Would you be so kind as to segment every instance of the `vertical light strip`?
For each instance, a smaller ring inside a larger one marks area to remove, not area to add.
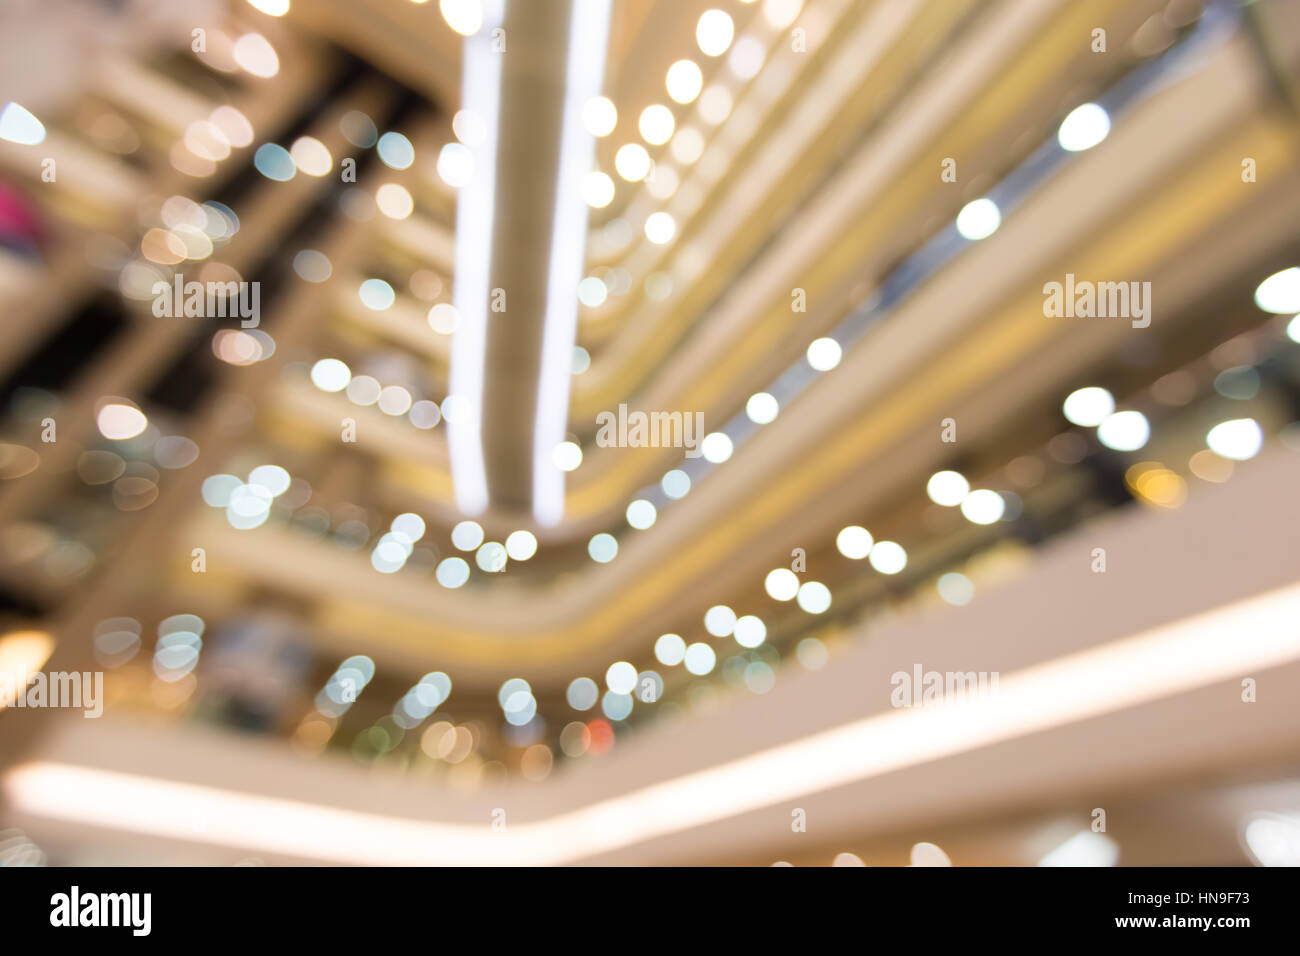
[[[482,144],[472,148],[475,168],[470,182],[460,189],[457,202],[453,302],[460,316],[460,324],[453,336],[448,395],[453,398],[456,414],[447,418],[449,454],[457,507],[470,516],[486,510],[488,498],[482,437],[482,418],[486,349],[486,329],[489,303],[503,52],[494,49],[493,30],[504,23],[505,0],[483,0],[483,23],[478,32],[463,42],[462,108],[480,116],[487,134]]]
[[[564,476],[552,461],[553,448],[564,440],[567,427],[571,374],[577,322],[577,289],[584,267],[588,209],[580,189],[584,178],[592,168],[595,140],[586,130],[581,116],[584,104],[602,91],[610,17],[610,0],[572,0],[554,218],[549,261],[547,293],[534,428],[532,492],[534,518],[545,527],[559,523],[564,511]]]

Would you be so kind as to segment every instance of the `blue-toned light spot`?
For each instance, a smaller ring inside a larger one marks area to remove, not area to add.
[[[254,156],[254,166],[262,175],[269,179],[282,182],[290,180],[296,175],[297,167],[288,150],[274,143],[266,143],[259,147]]]
[[[400,133],[390,131],[385,133],[378,139],[377,148],[381,161],[391,168],[401,170],[410,167],[414,160],[414,149],[409,139]]]
[[[373,310],[380,311],[388,309],[395,302],[395,293],[391,286],[383,280],[373,278],[363,281],[359,289],[359,295],[364,305]]]

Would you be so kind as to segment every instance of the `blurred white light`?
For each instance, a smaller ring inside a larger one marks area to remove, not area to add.
[[[20,104],[11,101],[6,103],[0,114],[0,138],[21,145],[36,145],[44,141],[46,134],[45,128],[38,118]]]
[[[389,218],[400,220],[409,217],[414,209],[413,199],[409,191],[399,184],[393,183],[385,183],[376,190],[376,204],[382,213]]]
[[[899,573],[906,567],[907,557],[905,550],[896,542],[888,541],[879,541],[874,546],[869,556],[869,563],[879,573],[890,575]]]
[[[321,252],[311,249],[303,249],[296,254],[293,263],[294,270],[303,280],[314,283],[320,283],[326,281],[332,274],[332,265],[329,259]]]
[[[234,43],[231,53],[236,63],[247,72],[258,77],[267,78],[275,75],[279,69],[279,61],[275,51],[266,38],[257,33],[250,33],[242,36]]]
[[[186,147],[198,157],[211,161],[222,161],[230,155],[231,145],[224,133],[213,123],[208,120],[197,120],[188,125],[183,139]]]
[[[484,531],[478,523],[471,520],[464,520],[454,526],[451,533],[451,539],[454,546],[460,550],[465,551],[475,550],[482,544],[484,537]]]
[[[580,346],[575,346],[572,369],[573,374],[583,374],[590,366],[591,362],[590,353],[584,348]]]
[[[617,110],[614,104],[608,98],[601,96],[590,99],[585,105],[583,111],[584,125],[593,136],[600,137],[606,136],[613,131],[617,122]]]
[[[566,700],[573,709],[581,711],[589,710],[597,702],[599,695],[599,687],[591,678],[581,677],[571,681],[566,691]]]
[[[631,694],[617,693],[609,690],[602,698],[601,705],[602,711],[609,720],[620,721],[629,716],[633,708],[633,698]]]
[[[513,532],[506,538],[505,547],[509,557],[517,561],[526,561],[535,555],[538,547],[537,539],[530,531],[520,529]]]
[[[471,147],[477,147],[483,145],[487,138],[488,132],[484,119],[476,111],[463,109],[453,115],[452,126],[454,135],[465,145]]]
[[[548,260],[548,290],[543,315],[540,370],[537,379],[532,448],[532,512],[542,526],[556,525],[564,514],[564,476],[546,464],[549,451],[564,438],[568,419],[573,357],[578,309],[573,292],[583,273],[584,245],[589,229],[589,213],[581,194],[587,173],[593,168],[594,145],[583,127],[582,110],[603,84],[610,15],[609,0],[574,0],[570,16],[564,100],[559,139],[559,158]]]
[[[733,635],[736,641],[743,647],[752,649],[761,645],[766,637],[766,626],[761,619],[753,615],[746,615],[737,619],[733,631]]]
[[[518,709],[522,702],[518,697],[527,698],[532,697],[531,687],[525,679],[515,677],[505,680],[498,691],[498,704],[505,710]],[[512,701],[515,706],[511,707]]]
[[[730,92],[723,86],[715,84],[707,88],[701,96],[698,105],[700,117],[710,125],[716,126],[723,122],[730,114],[733,102]]]
[[[440,151],[436,166],[440,178],[449,186],[458,189],[468,185],[472,181],[475,169],[473,154],[469,148],[458,142],[445,144]]]
[[[874,543],[873,537],[868,530],[860,526],[847,526],[838,533],[836,540],[836,545],[841,554],[853,560],[860,560],[865,558],[869,555]]]
[[[1263,433],[1258,423],[1252,418],[1241,418],[1222,422],[1210,429],[1206,436],[1206,442],[1210,450],[1223,457],[1234,460],[1247,460],[1257,455],[1263,444]]]
[[[132,438],[142,433],[148,425],[148,420],[143,412],[133,406],[116,403],[103,405],[96,417],[97,426],[103,437],[112,440],[123,440]]]
[[[406,415],[412,404],[412,398],[408,390],[401,386],[391,385],[383,388],[380,393],[378,400],[378,406],[382,412],[391,416]]]
[[[380,136],[376,144],[376,151],[383,163],[393,169],[402,170],[410,167],[414,161],[414,149],[409,139],[401,133],[393,131],[389,131]]]
[[[628,181],[634,182],[642,180],[648,173],[650,168],[650,157],[644,148],[638,144],[626,144],[619,149],[615,157],[615,169],[621,177]]]
[[[608,292],[606,285],[601,279],[594,276],[588,276],[579,282],[577,291],[579,301],[585,306],[593,308],[601,305],[606,301]]]
[[[690,60],[684,59],[676,62],[667,70],[666,81],[666,89],[672,99],[678,103],[687,104],[693,101],[700,93],[703,83],[703,76],[699,66]]]
[[[273,497],[277,497],[287,491],[292,481],[290,474],[282,467],[268,464],[256,467],[249,474],[249,484],[257,485],[263,488]]]
[[[820,582],[810,581],[802,584],[799,588],[797,595],[798,606],[807,613],[814,614],[824,613],[831,605],[831,594],[828,588]]]
[[[483,13],[481,0],[440,0],[440,10],[445,21],[455,32],[464,36],[472,36],[481,29],[483,21]]]
[[[807,348],[807,359],[811,367],[818,371],[827,371],[836,367],[840,362],[842,355],[842,348],[836,340],[828,337],[815,339]]]
[[[675,122],[673,114],[667,107],[660,104],[654,104],[645,108],[640,115],[638,127],[643,138],[652,145],[661,145],[670,139],[675,127]]]
[[[382,390],[380,383],[370,375],[360,375],[352,378],[346,389],[346,393],[349,399],[358,405],[365,407],[373,404],[377,401]]]
[[[468,421],[469,410],[465,401],[458,395],[450,393],[443,401],[440,406],[442,416],[449,424],[454,425]]]
[[[309,136],[297,138],[290,148],[290,155],[298,169],[305,174],[317,177],[322,177],[328,174],[332,168],[332,157],[327,147],[321,141]]]
[[[214,109],[210,115],[209,120],[226,138],[231,146],[242,148],[252,144],[254,137],[254,129],[245,115],[233,106],[223,105]]]
[[[654,176],[647,179],[646,184],[647,191],[656,199],[663,200],[670,198],[677,190],[679,183],[679,178],[675,170],[669,165],[661,164],[656,167]],[[685,130],[683,130],[673,139],[674,151],[678,141]]]
[[[723,432],[714,432],[705,436],[701,444],[701,452],[706,460],[715,464],[727,461],[732,455],[734,448],[731,438]]]
[[[746,80],[751,79],[758,73],[762,66],[765,58],[765,49],[763,44],[756,36],[746,35],[737,40],[728,57],[728,63],[732,71],[739,79]]]
[[[1121,411],[1108,416],[1098,427],[1097,436],[1102,444],[1116,451],[1134,451],[1143,447],[1148,441],[1150,434],[1149,424],[1144,415],[1136,411]]]
[[[956,229],[961,236],[969,240],[980,240],[993,234],[1001,223],[1001,214],[996,204],[986,197],[972,201],[963,207],[956,218]]]
[[[1300,267],[1292,267],[1273,274],[1261,282],[1255,291],[1254,298],[1257,305],[1261,310],[1277,314],[1300,313]]]
[[[673,499],[679,499],[683,497],[690,491],[691,485],[690,477],[683,471],[679,469],[673,469],[666,473],[661,480],[661,488],[666,496]]]
[[[778,601],[789,601],[795,597],[799,589],[799,581],[794,572],[786,568],[778,568],[769,572],[765,580],[765,589],[769,596]]]
[[[613,200],[615,193],[615,183],[606,173],[596,170],[587,174],[583,186],[583,197],[587,204],[593,208],[604,208]]]
[[[552,460],[556,467],[565,472],[572,472],[581,464],[583,456],[580,446],[571,441],[565,441],[556,445],[552,455]]]
[[[959,473],[950,469],[934,473],[927,482],[927,494],[935,503],[945,507],[953,507],[959,505],[969,492],[970,488],[968,481]]]
[[[995,491],[987,489],[979,489],[971,492],[961,501],[961,511],[966,518],[975,524],[986,525],[992,524],[1000,520],[1005,512],[1006,504],[1005,499]]]
[[[564,698],[568,701],[568,705],[575,710],[590,710],[601,695],[601,688],[590,678],[577,678],[568,684],[568,689],[564,693]]]
[[[218,474],[206,478],[201,487],[201,495],[205,503],[212,507],[223,508],[227,507],[234,491],[244,485],[238,477],[228,474]]]
[[[802,8],[802,0],[764,0],[763,16],[774,29],[781,30],[793,23],[798,16]]]
[[[652,214],[647,218],[644,228],[646,237],[654,244],[662,245],[671,241],[676,233],[676,224],[672,216],[668,212],[660,211]]]
[[[683,662],[687,671],[692,674],[698,676],[706,675],[712,671],[716,663],[716,654],[711,646],[702,642],[692,644],[686,648],[683,658]]]
[[[679,635],[672,633],[667,633],[660,636],[655,643],[654,652],[657,660],[666,666],[674,666],[682,662],[686,649],[685,643]]]
[[[425,430],[435,427],[441,419],[441,412],[437,403],[429,400],[420,400],[413,404],[408,416],[413,426]]]
[[[1112,839],[1103,834],[1087,830],[1082,830],[1041,858],[1037,865],[1041,867],[1109,867],[1115,865],[1119,857],[1119,847]]]
[[[613,536],[607,533],[598,533],[591,538],[588,543],[588,552],[593,561],[600,563],[608,563],[616,557],[618,552],[618,542]]]
[[[438,303],[431,307],[427,315],[427,322],[432,330],[441,334],[450,335],[456,332],[460,325],[460,313],[452,303]]]
[[[1300,821],[1292,817],[1270,814],[1255,814],[1246,824],[1243,830],[1242,837],[1250,853],[1258,864],[1265,867],[1300,867]]]
[[[478,549],[475,556],[476,563],[480,569],[486,572],[493,573],[504,571],[507,563],[507,552],[504,546],[498,542],[487,542]]]
[[[952,866],[951,860],[943,850],[933,843],[922,842],[913,845],[910,854],[910,867],[948,867]]]
[[[1110,392],[1103,388],[1093,386],[1079,389],[1070,394],[1063,403],[1063,413],[1071,423],[1084,427],[1096,427],[1115,411],[1115,401]]]
[[[289,0],[248,0],[251,6],[263,13],[270,16],[279,17],[285,15],[288,11],[290,7]]]
[[[669,149],[673,158],[686,167],[699,159],[703,152],[705,143],[703,135],[693,126],[683,127],[673,138]],[[658,178],[658,171],[656,171],[656,181]]]
[[[697,42],[702,52],[711,57],[721,56],[731,44],[734,34],[734,24],[731,17],[720,9],[711,9],[704,12],[697,22],[696,33]]]
[[[391,286],[385,281],[374,277],[363,281],[359,288],[359,296],[363,304],[374,311],[382,311],[391,307],[395,300],[395,293]]]
[[[751,396],[746,403],[746,413],[750,420],[757,424],[767,424],[774,420],[779,412],[779,405],[775,397],[766,392],[759,392]]]
[[[937,582],[937,590],[944,601],[955,606],[963,606],[969,603],[973,598],[975,589],[973,583],[963,574],[956,572],[950,572],[940,576]]]
[[[435,573],[436,578],[442,586],[451,589],[459,588],[468,580],[470,571],[467,562],[458,557],[451,557],[445,559],[438,564]]]
[[[640,530],[648,529],[656,522],[657,512],[653,503],[645,499],[636,499],[629,504],[626,510],[626,519],[629,525],[635,529]]]
[[[733,610],[725,605],[717,605],[710,608],[706,613],[704,619],[705,629],[712,635],[718,637],[728,636],[733,632],[737,619]]]
[[[621,661],[613,664],[607,669],[605,677],[608,689],[618,694],[630,694],[636,688],[637,670],[631,663]]]
[[[1086,103],[1071,111],[1062,122],[1058,131],[1058,142],[1063,149],[1069,151],[1081,151],[1086,150],[1102,142],[1108,135],[1110,128],[1110,118],[1105,109],[1096,103]]]
[[[417,514],[408,512],[397,515],[390,524],[390,529],[395,533],[403,535],[411,542],[419,541],[424,535],[426,530],[425,521]]]

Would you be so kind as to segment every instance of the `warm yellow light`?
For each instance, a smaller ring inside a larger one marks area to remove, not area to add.
[[[25,686],[27,679],[40,670],[53,651],[54,642],[48,633],[35,630],[10,632],[0,639],[0,709],[12,705],[17,698],[19,689]]]

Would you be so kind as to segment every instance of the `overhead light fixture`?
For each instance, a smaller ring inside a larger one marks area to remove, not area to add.
[[[456,503],[461,512],[472,515],[485,511],[489,501],[482,441],[482,411],[492,254],[492,224],[494,220],[497,152],[499,135],[502,56],[493,49],[492,30],[504,22],[504,0],[486,0],[481,5],[481,21],[463,43],[462,108],[482,120],[482,141],[476,146],[463,145],[473,170],[458,191],[455,239],[453,303],[460,320],[452,339],[448,398],[456,397],[457,415],[447,416],[448,446]],[[445,0],[442,9],[446,16],[448,7]]]
[[[549,259],[546,300],[533,437],[532,497],[534,518],[545,527],[560,522],[564,509],[564,473],[553,460],[554,449],[566,439],[578,305],[578,286],[583,277],[588,210],[583,187],[594,162],[594,139],[585,122],[588,104],[597,98],[603,85],[610,16],[610,0],[573,0],[571,7],[555,203]]]

